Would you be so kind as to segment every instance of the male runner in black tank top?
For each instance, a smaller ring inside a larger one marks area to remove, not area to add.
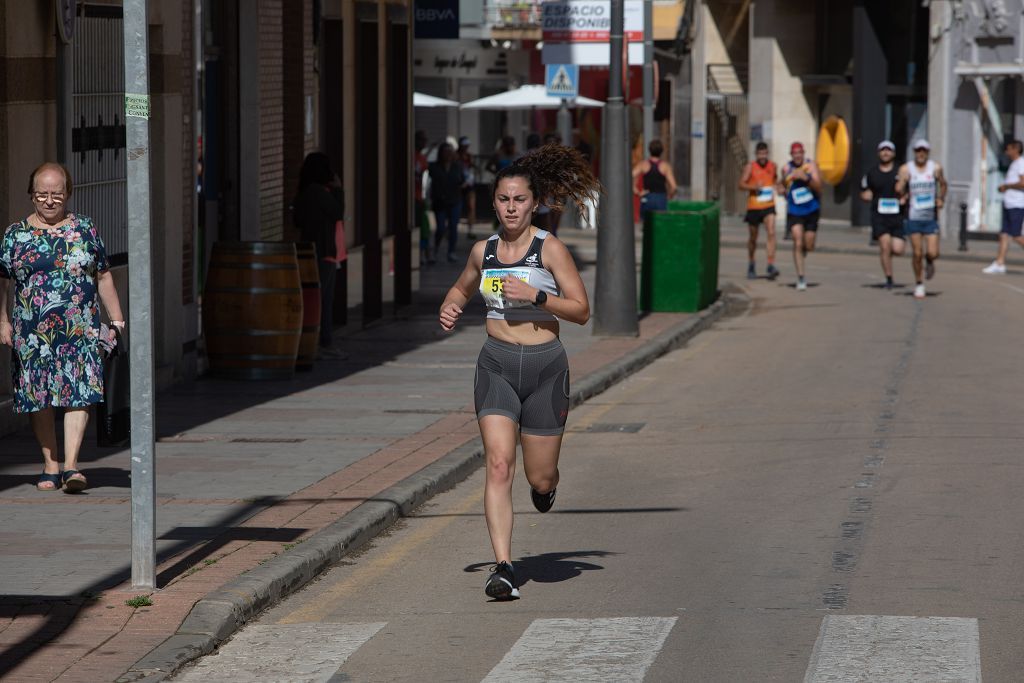
[[[903,205],[896,188],[898,170],[894,162],[895,146],[893,142],[885,140],[878,144],[879,163],[871,168],[862,178],[860,198],[872,203],[872,239],[877,241],[879,247],[881,264],[886,280],[885,289],[893,289],[892,255],[900,256],[904,253],[905,243],[903,224]]]

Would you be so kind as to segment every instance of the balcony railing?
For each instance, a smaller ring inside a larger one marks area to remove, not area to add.
[[[486,0],[484,11],[484,18],[485,24],[492,32],[505,33],[536,33],[538,39],[541,27],[541,7],[540,0]]]

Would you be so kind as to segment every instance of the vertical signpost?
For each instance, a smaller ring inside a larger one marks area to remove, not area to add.
[[[154,404],[153,321],[150,208],[150,161],[149,128],[150,103],[148,79],[147,0],[123,0],[123,26],[125,85],[125,111],[127,166],[127,193],[129,286],[129,340],[131,411],[131,466],[132,588],[155,589],[155,451],[153,421]]]
[[[572,118],[568,108],[570,99],[578,96],[579,84],[579,66],[574,64],[548,64],[545,68],[545,75],[546,91],[548,95],[562,98],[557,117],[557,126],[562,144],[566,146],[571,146],[572,126]]]
[[[631,169],[629,164],[627,119],[623,91],[623,68],[624,0],[611,0],[610,45],[609,92],[603,115],[601,177],[603,188],[600,202],[595,302],[594,333],[603,335],[634,336],[638,334],[635,246],[632,213]]]
[[[644,53],[642,86],[643,102],[643,134],[645,151],[655,136],[654,123],[654,108],[655,86],[653,32],[653,0],[644,0]]]

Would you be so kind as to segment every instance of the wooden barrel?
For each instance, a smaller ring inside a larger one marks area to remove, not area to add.
[[[202,305],[202,319],[210,370],[215,375],[234,379],[257,380],[289,379],[293,376],[303,320],[303,302],[295,244],[279,242],[218,242],[213,246]]]
[[[305,371],[312,370],[318,345],[321,314],[321,294],[315,244],[311,242],[295,243],[302,291],[303,309],[303,317],[301,335],[295,369]]]

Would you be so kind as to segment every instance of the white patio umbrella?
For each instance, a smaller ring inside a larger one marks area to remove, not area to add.
[[[458,107],[460,102],[432,96],[414,91],[413,96],[413,107]]]
[[[580,96],[575,98],[564,98],[547,95],[546,86],[538,84],[522,85],[516,89],[485,97],[461,104],[459,108],[466,109],[516,110],[529,109],[559,109],[564,102],[570,107],[600,107],[605,106],[603,102]]]

